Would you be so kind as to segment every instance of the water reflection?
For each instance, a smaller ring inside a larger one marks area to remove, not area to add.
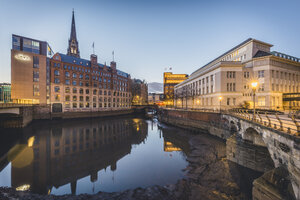
[[[148,129],[148,122],[138,118],[122,118],[106,120],[101,119],[68,121],[63,123],[45,124],[41,124],[33,125],[22,133],[22,140],[12,147],[3,155],[2,160],[6,160],[5,165],[11,160],[11,186],[19,190],[30,190],[36,193],[48,194],[52,193],[57,194],[74,193],[72,194],[85,193],[92,193],[100,191],[115,191],[152,184],[160,184],[171,183],[183,176],[181,170],[187,165],[185,158],[175,152],[173,160],[163,158],[163,152],[181,151],[181,148],[176,146],[169,139],[162,140],[158,135],[158,130],[155,123],[151,122],[151,129]],[[149,173],[145,172],[146,168],[144,160],[146,158],[152,162],[147,165],[154,170]],[[178,162],[178,165],[171,170],[167,169]],[[145,180],[138,178],[139,174],[143,174]],[[148,137],[148,130],[152,131],[152,136]],[[107,174],[112,176],[111,180],[107,180]],[[117,170],[119,161],[122,169]],[[115,184],[114,176],[119,176]],[[92,192],[89,187],[86,189],[87,184],[92,187]],[[8,173],[9,169],[5,169],[3,173]],[[161,142],[163,147],[158,148]],[[166,161],[170,166],[165,166]],[[149,145],[144,143],[148,140]],[[128,173],[132,180],[129,180]],[[167,177],[162,177],[164,173]],[[131,157],[125,156],[131,154]],[[157,176],[157,180],[153,180]],[[139,150],[136,149],[138,145]],[[168,170],[171,172],[164,172]]]

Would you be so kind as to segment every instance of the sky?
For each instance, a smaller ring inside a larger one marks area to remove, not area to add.
[[[48,42],[55,52],[67,53],[68,41],[70,36],[72,13],[74,8],[77,36],[81,58],[88,59],[93,52],[92,46],[93,42],[99,63],[110,63],[112,59],[112,51],[114,51],[118,69],[131,74],[131,78],[137,78],[151,82],[163,82],[163,73],[165,69],[171,67],[173,73],[183,73],[190,74],[207,63],[238,44],[251,37],[274,45],[271,49],[300,58],[300,26],[299,22],[300,16],[300,0],[253,0],[249,1],[235,0],[209,0],[205,1],[187,0],[65,0],[53,0],[49,1],[37,0],[0,0],[0,82],[10,82],[10,65],[11,35],[15,34]]]

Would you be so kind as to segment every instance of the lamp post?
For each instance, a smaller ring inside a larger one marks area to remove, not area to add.
[[[251,83],[252,91],[253,95],[252,93],[253,99],[253,121],[255,121],[255,116],[256,118],[255,113],[255,92],[258,85],[258,83],[259,82],[255,81]]]
[[[220,108],[220,114],[221,112],[221,106],[222,96],[220,96],[218,97],[220,106],[219,110]]]

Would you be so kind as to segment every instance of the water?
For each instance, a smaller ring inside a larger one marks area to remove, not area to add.
[[[187,165],[186,154],[188,150],[187,139],[176,138],[176,133],[181,131],[177,129],[166,129],[166,131],[159,129],[156,122],[148,121],[140,118],[120,117],[121,118],[98,119],[89,120],[87,119],[58,122],[37,122],[24,129],[18,130],[0,130],[0,186],[14,187],[18,190],[25,190],[29,189],[34,193],[59,195],[66,194],[96,193],[100,191],[107,192],[112,192],[154,185],[163,185],[175,183],[184,176],[183,170]]]

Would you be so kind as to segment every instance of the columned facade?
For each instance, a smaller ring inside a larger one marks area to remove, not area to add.
[[[288,103],[282,95],[293,94],[299,94],[300,66],[300,59],[280,53],[269,50],[273,45],[250,38],[217,58],[206,65],[193,72],[187,80],[175,86],[175,106],[178,108],[187,108],[216,109],[227,109],[237,107],[253,108],[253,90],[251,86],[252,81],[259,82],[255,92],[255,103],[257,108],[278,110],[287,109],[290,105],[294,108],[299,108],[300,102],[293,98]]]

